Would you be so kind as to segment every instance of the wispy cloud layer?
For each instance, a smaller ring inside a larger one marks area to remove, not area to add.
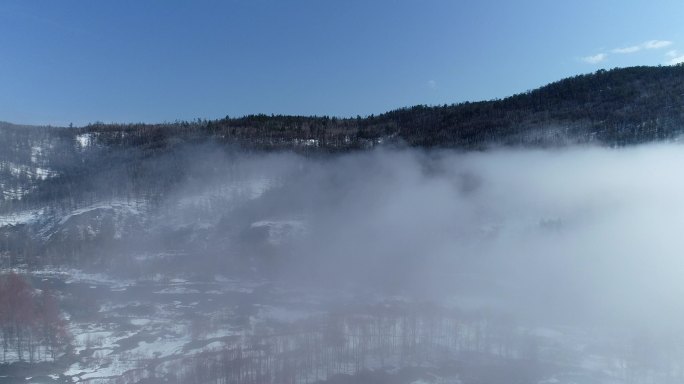
[[[605,61],[607,58],[607,54],[603,53],[599,53],[599,54],[583,57],[582,60],[583,61],[590,64],[596,64]]]
[[[670,41],[664,40],[650,40],[640,44],[626,47],[616,48],[611,50],[612,53],[621,54],[626,54],[635,53],[644,50],[652,50],[665,48],[674,44]]]
[[[672,46],[674,42],[667,40],[649,40],[636,45],[627,46],[611,49],[610,50],[593,55],[582,57],[581,60],[586,63],[591,64],[597,64],[606,61],[609,57],[610,54],[622,55],[635,53],[648,50],[657,50],[666,48]],[[667,64],[672,65],[684,62],[684,54],[679,54],[676,50],[671,50],[665,55],[668,57]]]
[[[659,49],[667,47],[673,44],[672,43],[671,41],[666,41],[652,40],[643,44],[646,49]]]

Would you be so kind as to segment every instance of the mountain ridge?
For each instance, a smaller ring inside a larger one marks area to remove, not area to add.
[[[195,140],[205,138],[257,149],[292,149],[307,152],[313,149],[331,151],[369,148],[387,141],[400,141],[410,146],[427,147],[445,147],[469,150],[486,148],[493,145],[553,146],[571,143],[588,143],[617,146],[653,141],[674,139],[682,133],[684,125],[684,65],[671,66],[614,68],[566,78],[535,89],[499,99],[436,106],[416,105],[365,117],[343,118],[324,116],[270,115],[262,114],[212,120],[178,121],[171,123],[94,123],[78,128],[61,128],[76,135],[85,132],[99,134],[106,145],[141,145],[166,146],[169,141]],[[30,127],[0,122],[0,129]],[[124,141],[122,132],[134,134]]]
[[[113,124],[95,123],[79,128],[24,126],[0,122],[0,215],[28,212],[50,206],[66,213],[102,201],[143,199],[152,208],[164,201],[166,193],[182,181],[190,182],[200,174],[207,173],[208,180],[223,172],[215,167],[216,159],[229,163],[242,154],[284,150],[306,155],[320,155],[363,150],[381,146],[404,146],[426,148],[447,148],[465,151],[503,146],[522,147],[557,147],[573,144],[608,146],[619,146],[662,141],[676,141],[684,132],[684,65],[663,67],[636,67],[607,70],[567,78],[533,90],[497,100],[437,106],[416,106],[365,117],[349,118],[266,115],[252,115],[236,118],[155,124]]]

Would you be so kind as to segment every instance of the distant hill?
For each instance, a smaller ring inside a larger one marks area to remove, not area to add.
[[[573,143],[592,143],[614,146],[673,139],[679,136],[684,128],[684,65],[672,66],[620,68],[571,77],[536,89],[502,99],[437,106],[413,106],[367,117],[347,118],[270,115],[251,115],[243,117],[156,124],[91,124],[83,128],[72,128],[73,135],[85,132],[95,133],[99,144],[119,146],[138,145],[158,148],[180,141],[206,139],[232,143],[251,148],[271,149],[290,148],[302,151],[321,150],[335,151],[370,147],[386,141],[402,141],[411,146],[481,149],[494,145],[552,146]],[[23,127],[0,122],[0,129]]]
[[[622,146],[648,142],[676,140],[684,131],[684,66],[617,68],[565,79],[531,91],[498,100],[439,106],[413,106],[374,116],[351,118],[252,115],[238,118],[155,124],[93,124],[79,128],[34,127],[0,122],[0,255],[54,255],[83,253],[105,242],[133,243],[133,234],[155,236],[153,220],[157,216],[159,226],[169,224],[164,212],[168,209],[169,194],[176,186],[241,172],[216,167],[214,159],[242,155],[232,148],[240,148],[248,152],[287,150],[310,154],[352,151],[387,145],[476,150],[499,146],[552,147],[578,143],[611,146]],[[177,234],[172,240],[205,236],[191,231],[185,235]],[[72,249],[70,244],[91,244],[92,248]]]
[[[256,115],[207,121],[179,122],[163,124],[92,124],[80,130],[99,133],[102,141],[110,145],[139,145],[164,146],[170,141],[206,138],[235,143],[246,147],[267,149],[290,148],[306,151],[323,149],[333,151],[370,147],[386,141],[402,141],[411,146],[481,149],[494,145],[552,146],[573,143],[592,143],[614,146],[673,139],[680,135],[684,126],[684,65],[657,67],[637,67],[603,70],[558,81],[537,89],[498,100],[471,102],[440,106],[414,106],[367,117],[347,118],[270,115]],[[124,137],[117,132],[127,132]]]
[[[518,146],[541,147],[583,143],[611,146],[621,146],[655,141],[676,140],[684,131],[684,65],[657,67],[637,67],[598,71],[561,80],[543,87],[503,99],[438,106],[416,106],[365,117],[349,118],[266,115],[253,115],[237,118],[154,124],[112,124],[96,123],[78,128],[33,127],[0,122],[0,211],[37,206],[47,199],[57,199],[70,206],[79,205],[75,195],[89,196],[93,199],[103,193],[121,196],[131,190],[163,190],[179,176],[163,172],[160,167],[179,170],[190,161],[172,150],[181,146],[210,143],[220,148],[239,147],[250,150],[292,150],[302,153],[323,153],[365,149],[387,144],[476,150],[496,146]],[[100,190],[96,197],[89,191]]]
[[[491,144],[522,145],[560,145],[570,142],[591,143],[619,146],[653,141],[673,139],[681,135],[684,128],[684,65],[664,67],[637,67],[598,71],[594,73],[568,78],[537,89],[499,100],[461,104],[439,107],[414,107],[390,112],[381,116],[376,120],[388,122],[397,122],[400,136],[411,145],[456,147],[461,148],[481,148]]]
[[[182,169],[190,160],[172,150],[181,146],[210,143],[220,148],[238,147],[249,150],[293,150],[300,153],[324,153],[366,149],[385,144],[476,150],[497,146],[545,147],[581,143],[610,146],[620,146],[657,141],[676,140],[684,131],[684,65],[657,67],[637,67],[608,70],[567,78],[534,90],[497,100],[438,106],[416,106],[365,117],[345,118],[314,116],[253,115],[235,118],[154,124],[112,124],[96,123],[80,128],[35,127],[0,122],[0,212],[39,206],[47,199],[77,207],[83,195],[96,201],[103,193],[115,196],[130,195],[130,191],[163,191],[169,183],[174,183],[179,176],[161,169]]]

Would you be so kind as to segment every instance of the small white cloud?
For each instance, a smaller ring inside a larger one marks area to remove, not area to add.
[[[666,61],[665,60],[665,65],[674,65],[682,63],[684,63],[684,53],[683,53],[676,49],[672,49],[665,53]]]
[[[638,52],[644,50],[652,50],[665,48],[673,44],[671,41],[663,40],[650,40],[637,45],[625,47],[612,49],[611,51],[612,53],[621,54],[628,54]]]
[[[435,80],[429,80],[427,83],[428,87],[431,89],[435,89],[437,88],[437,84]]]
[[[673,57],[667,61],[667,64],[670,65],[674,65],[682,63],[684,63],[684,55],[681,55]]]
[[[623,54],[625,54],[637,52],[641,50],[643,48],[640,46],[629,46],[631,47],[618,48],[611,50],[612,53]]]
[[[606,60],[608,55],[604,53],[600,53],[595,55],[583,57],[581,60],[587,63],[592,64],[597,64]]]
[[[669,46],[673,44],[671,41],[661,40],[651,40],[642,44],[645,49],[661,49]]]

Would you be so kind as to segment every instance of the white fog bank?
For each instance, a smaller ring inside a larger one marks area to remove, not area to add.
[[[502,150],[478,153],[428,152],[409,150],[383,151],[347,155],[326,159],[310,159],[289,155],[272,155],[267,158],[246,160],[255,173],[277,168],[282,178],[281,186],[263,195],[260,204],[266,207],[279,207],[266,215],[303,217],[307,229],[283,253],[282,276],[290,274],[344,287],[369,286],[430,298],[476,297],[493,302],[533,318],[550,316],[556,319],[674,324],[684,319],[684,164],[684,147],[677,145],[655,145],[623,149],[575,148],[560,150]]]

